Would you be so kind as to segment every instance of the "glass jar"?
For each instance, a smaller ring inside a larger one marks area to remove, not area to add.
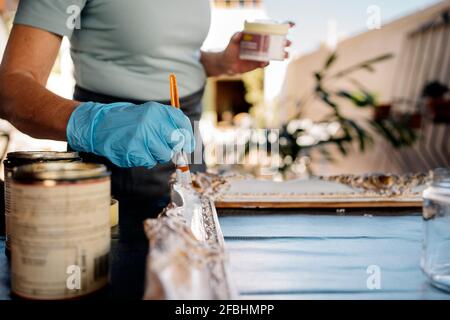
[[[450,292],[450,168],[445,169],[437,169],[433,171],[433,181],[423,193],[423,250],[421,262],[422,269],[429,278],[432,284],[437,287]]]

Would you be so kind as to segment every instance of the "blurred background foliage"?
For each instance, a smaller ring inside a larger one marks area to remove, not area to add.
[[[416,130],[410,125],[411,114],[377,116],[377,111],[384,107],[378,104],[376,94],[351,76],[356,72],[363,71],[372,73],[376,71],[376,64],[392,58],[393,54],[386,54],[357,63],[347,68],[331,73],[331,68],[339,57],[337,52],[333,52],[327,58],[321,70],[314,72],[315,86],[313,91],[304,99],[298,103],[299,110],[294,117],[281,126],[279,140],[279,156],[282,162],[280,170],[284,171],[289,169],[300,161],[304,161],[304,156],[309,157],[313,148],[319,150],[324,160],[334,161],[327,147],[331,145],[335,145],[343,156],[347,156],[351,147],[356,146],[360,152],[364,152],[374,144],[374,135],[379,135],[387,141],[395,148],[400,148],[414,144],[418,137]],[[261,110],[264,106],[263,92],[258,89],[263,79],[254,74],[245,79],[248,102],[254,105],[253,109]],[[329,108],[329,112],[319,121],[312,121],[308,119],[302,119],[300,112],[303,107],[317,99]],[[353,119],[345,116],[342,110],[344,104],[357,108],[370,108],[374,116],[363,120]],[[351,84],[352,89],[335,88],[336,81],[344,79]],[[258,114],[263,114],[264,119],[268,118],[264,112],[253,112],[256,119]]]

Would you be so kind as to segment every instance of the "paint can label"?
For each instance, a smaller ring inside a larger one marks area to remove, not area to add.
[[[10,238],[12,254],[11,265],[11,285],[13,293],[24,298],[37,299],[66,299],[78,297],[97,291],[108,284],[110,240],[110,178],[101,179],[81,181],[74,183],[57,183],[53,181],[46,181],[36,184],[23,184],[12,181],[10,185],[11,198],[9,222],[14,231]]]
[[[12,171],[9,169],[5,168],[4,173],[4,183],[5,189],[4,187],[5,192],[4,196],[5,202],[5,237],[6,235],[5,249],[10,252],[10,239],[9,235],[11,227],[9,225],[9,221],[11,202],[10,188],[11,182],[11,177]]]
[[[253,58],[264,59],[269,60],[270,35],[248,33],[244,33],[240,46],[240,53],[241,57],[248,57]]]

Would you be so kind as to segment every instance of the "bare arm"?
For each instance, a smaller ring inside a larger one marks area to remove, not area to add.
[[[232,37],[226,49],[221,52],[209,52],[201,51],[201,61],[208,77],[211,77],[223,75],[231,75],[238,74],[254,70],[255,69],[267,66],[269,64],[264,62],[247,61],[239,59],[239,49],[242,33],[238,32]]]
[[[62,40],[60,36],[36,28],[20,25],[15,25],[11,33],[0,69],[0,117],[9,121],[19,130],[36,138],[60,140],[66,140],[66,127],[72,111],[78,106],[79,102],[65,99],[54,94],[45,88],[46,83],[58,53]]]
[[[223,75],[231,75],[244,73],[260,68],[266,67],[269,63],[267,62],[259,62],[255,61],[241,60],[239,56],[240,50],[240,44],[243,34],[241,31],[233,35],[224,51],[220,52],[209,52],[201,51],[201,55],[200,60],[204,67],[206,73],[208,77],[211,77]],[[287,48],[291,46],[291,40],[286,40],[285,47]],[[289,22],[291,28],[295,26],[295,22]],[[289,53],[285,50],[285,58],[289,58]]]

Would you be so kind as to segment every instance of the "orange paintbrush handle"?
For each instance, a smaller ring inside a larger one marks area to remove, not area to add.
[[[170,82],[170,91],[171,101],[171,105],[177,108],[180,108],[180,104],[178,90],[176,76],[173,74],[171,74],[169,78]]]
[[[192,180],[187,159],[184,152],[176,153],[175,160],[176,167],[177,181],[182,185],[192,185]],[[170,88],[171,104],[173,107],[180,108],[180,104],[177,83],[175,74],[171,74],[169,78],[170,82]]]

